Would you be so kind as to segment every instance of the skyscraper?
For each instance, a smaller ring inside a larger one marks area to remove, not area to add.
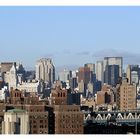
[[[126,73],[128,80],[129,84],[134,83],[138,84],[139,82],[139,65],[128,65],[126,72]]]
[[[39,60],[38,59],[36,66],[36,79],[38,80],[42,80],[50,86],[52,86],[52,85],[55,80],[55,68],[53,64],[52,59],[48,58],[43,58]]]
[[[90,82],[94,82],[96,80],[95,69],[95,64],[91,63],[87,63],[83,66],[89,68],[91,73],[90,74]]]
[[[91,70],[94,74],[95,72],[95,64],[91,63],[87,63],[83,66],[86,67],[90,68],[90,72]]]
[[[104,60],[104,67],[103,71],[105,71],[107,65],[119,65],[119,76],[122,77],[123,67],[123,58],[121,57],[105,57]]]
[[[12,109],[14,110],[9,110],[9,111],[4,113],[4,121],[2,123],[2,133],[5,134],[29,134],[29,114],[23,110],[17,109]]]
[[[123,80],[121,85],[120,88],[120,94],[119,92],[120,98],[120,102],[119,109],[123,111],[126,110],[132,110],[136,109],[136,85],[129,84],[127,80]]]
[[[69,71],[66,69],[65,69],[59,73],[59,80],[65,82],[67,82],[70,78],[70,71]]]
[[[78,82],[79,84],[82,80],[84,83],[84,84],[88,84],[90,82],[91,78],[91,73],[90,68],[86,67],[81,67],[80,69],[79,67],[78,78]]]
[[[96,79],[99,81],[104,82],[104,78],[103,67],[103,61],[97,61],[96,64]]]
[[[119,65],[107,65],[104,73],[105,74],[104,78],[105,82],[106,83],[110,85],[114,86],[118,83],[119,75]]]

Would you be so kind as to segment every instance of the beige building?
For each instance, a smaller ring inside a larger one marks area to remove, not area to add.
[[[83,126],[83,122],[84,118],[83,114],[80,110],[80,106],[74,105],[56,105],[54,106],[55,120],[55,134],[82,134],[84,133]]]
[[[102,105],[105,104],[105,92],[103,91],[98,91],[97,94],[96,104],[98,105]]]
[[[123,82],[122,80],[122,83],[120,87],[120,94],[119,92],[120,96],[120,110],[124,111],[125,110],[132,110],[136,109],[136,85],[129,84],[127,81],[128,80],[124,80]]]
[[[128,81],[129,84],[131,84],[131,66],[129,64],[126,70],[126,74]]]
[[[93,94],[94,92],[94,87],[93,83],[88,83],[87,87],[89,92]]]
[[[84,92],[85,90],[85,85],[83,81],[82,79],[82,81],[78,83],[78,91],[80,92]]]
[[[88,63],[83,66],[90,68],[90,72],[91,70],[94,74],[95,72],[95,64],[91,63]]]
[[[55,68],[53,64],[52,59],[48,58],[49,59],[45,58],[41,58],[43,59],[38,60],[36,66],[36,79],[38,80],[42,80],[47,83],[47,84],[52,85],[55,80]]]
[[[9,112],[5,112],[4,117],[4,121],[2,123],[2,134],[29,134],[30,129],[29,126],[29,117],[28,113],[23,110],[18,109],[14,109],[12,110],[7,111]]]
[[[103,83],[104,82],[104,78],[103,65],[103,61],[97,61],[96,66],[96,78],[97,80],[102,82]]]

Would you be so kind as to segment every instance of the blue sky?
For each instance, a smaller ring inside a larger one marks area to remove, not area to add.
[[[30,68],[34,68],[36,60],[43,57],[52,57],[55,65],[58,67],[61,66],[72,66],[77,65],[81,66],[85,63],[90,62],[97,62],[95,61],[100,60],[105,56],[124,56],[124,64],[140,64],[140,7],[0,7],[0,61],[21,61],[25,67]]]

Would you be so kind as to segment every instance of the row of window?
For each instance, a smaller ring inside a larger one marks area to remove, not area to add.
[[[36,125],[31,126],[34,128],[48,128],[48,126],[46,125],[40,125],[38,126]]]

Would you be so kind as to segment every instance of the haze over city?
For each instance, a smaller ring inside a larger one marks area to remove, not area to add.
[[[1,48],[0,63],[0,134],[89,134],[140,134],[140,47],[140,43],[139,39],[140,33],[140,18],[139,20],[140,11],[140,7],[68,7],[0,7],[0,44]]]
[[[139,62],[140,40],[139,42],[140,30],[140,21],[139,17],[140,13],[140,7],[0,7],[0,20],[1,18],[0,27],[0,46],[2,54],[0,56],[0,61],[20,61],[24,64],[27,69],[33,69],[35,65],[37,59],[44,57],[49,57],[53,58],[54,63],[56,67],[65,66],[79,66],[85,63],[90,62],[94,62],[101,59],[105,56],[122,56],[124,59],[124,65],[130,63],[140,64]]]

